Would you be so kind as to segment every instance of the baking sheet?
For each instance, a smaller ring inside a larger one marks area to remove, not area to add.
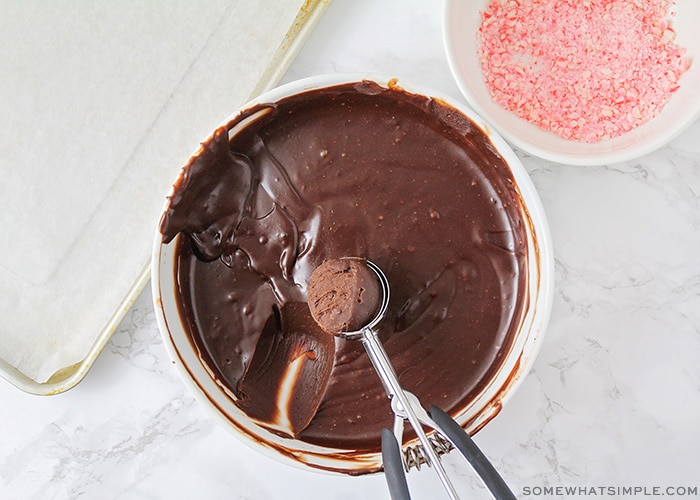
[[[4,238],[0,250],[0,374],[21,389],[38,394],[60,393],[80,382],[149,278],[149,253],[158,218],[170,186],[199,141],[252,96],[275,85],[330,1],[274,0],[254,2],[224,0],[203,2],[18,2],[6,4],[0,20],[0,131],[0,228]]]

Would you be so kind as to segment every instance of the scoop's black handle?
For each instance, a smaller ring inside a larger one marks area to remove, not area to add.
[[[390,494],[392,500],[410,500],[410,495],[403,466],[400,447],[393,433],[388,428],[382,428],[381,443],[383,463],[385,476]]]
[[[495,499],[516,500],[516,497],[502,478],[493,466],[464,429],[447,414],[435,405],[431,405],[430,410],[430,416],[440,429],[450,441],[454,445],[473,467]]]

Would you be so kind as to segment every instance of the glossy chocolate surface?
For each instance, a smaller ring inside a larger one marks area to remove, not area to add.
[[[164,243],[177,237],[177,278],[181,312],[193,342],[217,379],[236,395],[236,403],[261,425],[310,443],[345,449],[378,451],[381,427],[391,427],[393,417],[386,394],[361,344],[329,336],[314,323],[307,305],[307,287],[312,271],[327,259],[354,256],[369,259],[385,271],[391,287],[391,299],[384,321],[379,325],[380,337],[404,388],[415,393],[425,405],[435,404],[454,414],[485,388],[507,356],[527,305],[527,219],[510,171],[485,134],[465,116],[442,102],[366,81],[310,91],[251,109],[217,131],[183,171],[161,225]],[[229,138],[229,130],[250,117],[252,121]]]

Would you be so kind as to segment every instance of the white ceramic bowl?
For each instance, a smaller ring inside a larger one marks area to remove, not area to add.
[[[586,143],[565,139],[551,132],[546,131],[506,110],[492,100],[484,81],[477,53],[477,31],[481,21],[480,14],[488,4],[488,0],[465,1],[461,0],[444,0],[443,31],[448,60],[457,83],[470,106],[507,140],[515,146],[542,158],[562,163],[577,165],[603,165],[633,159],[657,149],[666,144],[700,116],[700,37],[697,30],[700,23],[700,3],[696,0],[677,0],[672,26],[677,32],[676,42],[687,49],[687,55],[692,61],[690,69],[681,77],[680,87],[673,95],[660,114],[648,122],[618,137],[596,143]]]
[[[160,231],[156,231],[152,262],[152,288],[157,320],[168,352],[183,379],[203,405],[227,428],[253,448],[278,460],[296,466],[339,473],[358,474],[375,470],[381,465],[381,454],[377,452],[359,456],[351,450],[325,448],[275,435],[253,422],[233,402],[233,395],[216,382],[210,370],[204,365],[184,327],[177,304],[175,285],[175,239],[169,244],[162,244]],[[523,166],[509,147],[497,134],[489,133],[491,141],[510,166],[528,216],[529,275],[527,292],[529,296],[520,331],[502,368],[483,392],[455,417],[472,434],[481,428],[498,413],[529,369],[536,355],[549,318],[553,289],[553,261],[550,236],[543,209],[535,190]],[[368,79],[386,86],[389,80],[365,75],[331,75],[310,78],[281,86],[262,95],[241,109],[246,110],[258,103],[274,102],[302,91]],[[485,128],[483,121],[463,106],[444,97],[437,96]],[[399,80],[398,85],[412,93],[435,96],[435,94],[408,87]],[[235,113],[225,124],[239,113]]]

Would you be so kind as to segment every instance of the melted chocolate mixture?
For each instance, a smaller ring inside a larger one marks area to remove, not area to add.
[[[435,404],[454,414],[471,401],[491,380],[509,351],[525,308],[527,275],[526,219],[510,170],[483,132],[462,114],[441,102],[365,81],[306,92],[269,105],[259,105],[216,132],[182,173],[161,226],[164,243],[182,232],[186,235],[177,239],[177,280],[181,311],[194,344],[217,378],[237,396],[236,404],[264,426],[311,443],[346,449],[378,451],[381,427],[391,427],[393,418],[385,392],[360,342],[347,341],[324,334],[313,321],[306,303],[306,289],[312,271],[327,259],[354,256],[372,260],[386,272],[391,286],[391,301],[379,335],[404,388],[415,393],[425,405]],[[229,138],[229,131],[246,118],[252,121]]]

